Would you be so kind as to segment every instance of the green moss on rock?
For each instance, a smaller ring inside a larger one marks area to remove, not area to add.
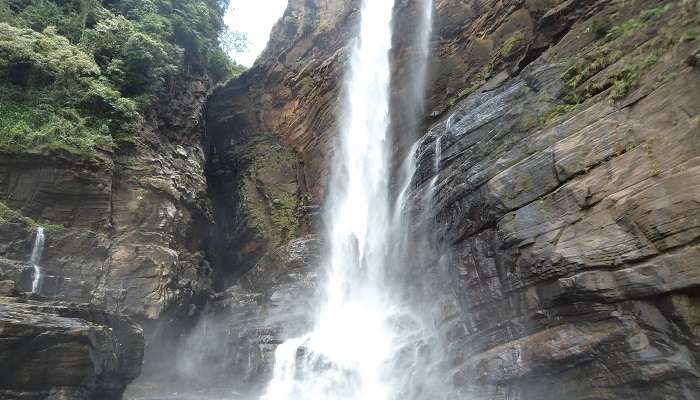
[[[18,223],[24,226],[28,229],[33,230],[40,226],[45,228],[48,231],[63,229],[62,225],[38,222],[31,218],[25,216],[19,211],[7,206],[4,202],[0,202],[0,224],[14,223]]]
[[[503,59],[507,59],[514,55],[515,51],[519,48],[525,39],[525,32],[521,30],[516,32],[506,39],[502,45],[499,51],[500,55]]]
[[[296,181],[296,170],[298,161],[294,152],[277,141],[275,137],[269,134],[258,136],[247,149],[246,154],[250,161],[250,166],[243,183],[244,209],[251,225],[261,236],[271,243],[280,244],[297,235],[301,229],[308,197],[300,193]]]

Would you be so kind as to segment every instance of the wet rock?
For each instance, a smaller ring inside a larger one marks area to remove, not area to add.
[[[199,121],[206,93],[205,83],[195,77],[184,77],[176,81],[166,102],[154,106],[153,116],[142,124],[135,141],[112,152],[104,152],[92,158],[60,153],[0,155],[0,203],[9,210],[10,218],[0,220],[0,278],[13,279],[20,290],[29,291],[27,276],[20,267],[30,259],[36,226],[44,225],[46,229],[45,249],[40,263],[43,274],[39,295],[75,302],[88,302],[116,312],[156,319],[168,308],[190,309],[191,305],[200,305],[211,288],[211,266],[205,258],[209,228],[213,223],[204,170],[205,159],[201,144],[202,130]]]
[[[50,398],[63,399],[95,399],[120,400],[126,385],[139,375],[143,349],[143,334],[141,328],[125,317],[117,316],[86,306],[75,306],[62,303],[46,303],[18,298],[0,297],[0,397],[10,400]]]
[[[143,375],[128,389],[127,398],[140,399],[151,398],[156,393],[163,398],[196,398],[209,395],[216,398],[213,393],[236,393],[254,398],[271,376],[274,363],[274,352],[277,346],[285,340],[306,333],[313,323],[314,310],[318,302],[318,264],[320,252],[319,238],[315,235],[305,235],[265,254],[255,267],[240,278],[239,283],[214,296],[194,327],[176,335],[169,335],[170,326],[164,324],[151,329],[155,334],[147,339],[147,353]]]
[[[18,294],[18,293],[15,282],[11,280],[2,280],[4,281],[0,281],[0,296],[10,296]]]
[[[453,359],[455,388],[468,390],[472,399],[549,399],[572,398],[621,399],[632,397],[690,399],[698,392],[700,351],[697,324],[686,319],[698,300],[698,222],[700,187],[696,181],[700,151],[697,140],[700,106],[695,95],[700,89],[699,75],[682,62],[693,49],[682,44],[658,50],[663,56],[622,99],[613,101],[609,90],[600,91],[574,107],[552,111],[566,96],[565,68],[577,61],[577,53],[603,44],[585,39],[592,15],[622,12],[631,19],[638,11],[598,3],[582,17],[580,1],[560,4],[557,13],[569,14],[569,31],[521,72],[487,92],[476,91],[459,102],[430,128],[421,145],[413,196],[419,198],[434,175],[434,146],[439,138],[442,153],[433,213],[453,254],[450,284],[461,315],[442,327]],[[620,52],[653,51],[649,37],[641,34],[626,42],[608,43]],[[673,25],[679,9],[675,9],[641,30]],[[653,79],[659,72],[670,78],[662,82]],[[434,293],[449,302],[449,294]]]
[[[244,368],[236,375],[242,378],[240,383],[244,385],[264,383],[271,375],[274,364],[274,352],[276,345],[287,339],[296,337],[306,333],[312,326],[319,297],[319,273],[320,241],[317,235],[308,235],[292,241],[268,254],[250,271],[242,277],[240,286],[231,287],[213,306],[219,309],[218,315],[224,311],[229,315],[229,327],[231,334],[229,343],[234,359],[229,361],[234,368]],[[248,360],[246,367],[241,361]]]
[[[18,290],[27,292],[31,290],[34,270],[30,264],[2,258],[0,258],[0,280],[7,280],[12,281]]]

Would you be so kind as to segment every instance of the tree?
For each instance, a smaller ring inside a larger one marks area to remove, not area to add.
[[[232,30],[230,28],[226,27],[219,37],[219,42],[221,47],[227,54],[240,53],[244,52],[247,48],[249,44],[248,38],[246,33],[238,31]]]

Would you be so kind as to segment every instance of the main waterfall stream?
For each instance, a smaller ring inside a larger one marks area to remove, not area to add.
[[[328,251],[324,261],[327,276],[324,289],[325,294],[314,329],[308,334],[288,340],[276,348],[274,375],[263,396],[264,400],[375,400],[408,398],[409,386],[418,384],[412,381],[410,368],[416,368],[417,360],[405,360],[405,354],[417,354],[423,336],[420,319],[414,316],[395,276],[404,266],[407,229],[402,209],[413,171],[410,165],[406,168],[398,198],[392,198],[390,187],[390,142],[389,133],[390,53],[392,42],[392,22],[393,0],[363,0],[359,35],[354,44],[346,77],[340,122],[341,130],[326,207],[327,239]],[[432,2],[427,2],[417,40],[428,42]],[[416,69],[418,92],[421,97],[424,84],[425,60],[418,60]],[[427,58],[428,43],[419,43],[420,56]]]

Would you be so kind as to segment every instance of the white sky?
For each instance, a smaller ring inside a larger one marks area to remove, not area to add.
[[[225,18],[226,24],[233,30],[244,32],[248,35],[249,44],[246,53],[237,53],[231,54],[232,58],[241,64],[250,67],[258,56],[264,49],[269,38],[270,31],[275,22],[282,16],[287,4],[287,0],[230,0],[230,6]]]

